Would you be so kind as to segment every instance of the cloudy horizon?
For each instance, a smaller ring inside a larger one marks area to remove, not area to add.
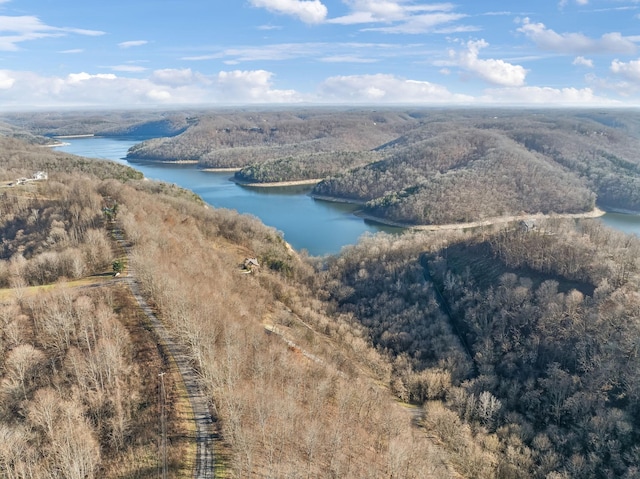
[[[54,6],[45,1],[0,0],[0,110],[75,108],[112,108],[259,105],[352,105],[592,107],[640,107],[640,66],[639,45],[640,2],[636,0],[563,0],[513,11],[513,3],[500,0],[484,2],[429,2],[409,0],[244,0],[216,6],[204,0],[186,0],[177,5],[169,2],[126,2],[115,0],[104,6],[69,1]]]

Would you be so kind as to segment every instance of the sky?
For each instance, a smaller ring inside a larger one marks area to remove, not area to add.
[[[433,106],[640,107],[640,0],[542,0],[531,2],[465,0],[454,2],[430,2],[415,0],[0,0],[0,111],[44,109],[273,105],[392,105]]]

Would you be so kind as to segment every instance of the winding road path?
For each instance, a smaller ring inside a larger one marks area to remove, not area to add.
[[[213,479],[215,474],[214,464],[213,441],[214,436],[213,419],[207,398],[201,390],[196,373],[190,363],[184,348],[177,343],[162,323],[156,316],[141,294],[139,282],[129,260],[128,273],[122,279],[129,287],[140,307],[147,317],[152,328],[169,359],[175,364],[184,384],[192,410],[196,428],[195,440],[197,447],[193,475],[194,479]],[[119,230],[113,229],[114,236],[129,258],[130,254],[130,247]]]

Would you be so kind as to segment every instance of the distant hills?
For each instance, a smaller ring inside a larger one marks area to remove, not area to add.
[[[632,111],[590,110],[505,110],[304,109],[236,111],[126,112],[42,115],[26,114],[4,118],[34,134],[45,136],[68,134],[126,135],[136,137],[153,137],[132,147],[127,157],[136,161],[193,162],[204,168],[239,168],[235,178],[244,183],[269,183],[323,179],[311,193],[317,198],[362,203],[364,213],[381,221],[414,225],[470,222],[500,216],[543,213],[578,213],[591,211],[597,205],[606,209],[640,211],[640,114]]]

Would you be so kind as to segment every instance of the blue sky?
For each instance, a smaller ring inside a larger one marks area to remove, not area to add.
[[[640,106],[640,0],[560,0],[533,2],[488,1],[428,2],[417,0],[114,0],[104,1],[0,0],[0,111],[38,108],[206,106],[260,104],[349,104],[501,106],[514,105],[549,106]]]

